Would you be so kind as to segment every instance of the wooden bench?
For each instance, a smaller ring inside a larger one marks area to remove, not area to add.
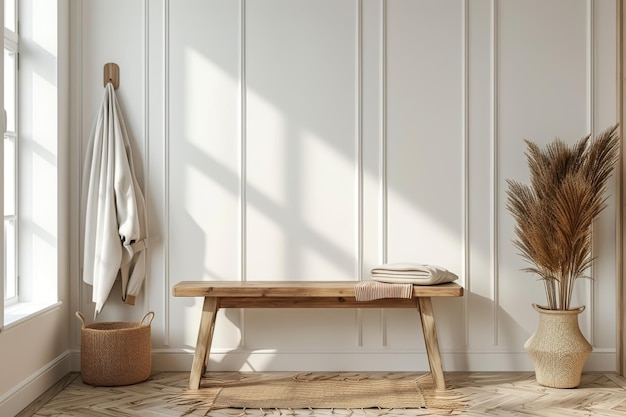
[[[414,286],[412,298],[387,298],[370,301],[356,301],[355,296],[356,281],[189,281],[177,283],[173,288],[173,295],[177,297],[204,297],[204,301],[197,341],[189,382],[189,388],[195,390],[200,387],[201,378],[207,368],[217,312],[220,308],[417,308],[421,321],[430,371],[437,390],[446,390],[432,307],[431,297],[459,297],[463,295],[463,288],[455,283],[451,283],[429,286]]]

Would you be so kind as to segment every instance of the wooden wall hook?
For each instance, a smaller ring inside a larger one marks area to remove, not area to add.
[[[119,87],[119,66],[114,63],[108,63],[104,65],[104,86],[106,87],[107,83],[111,82],[115,90]]]

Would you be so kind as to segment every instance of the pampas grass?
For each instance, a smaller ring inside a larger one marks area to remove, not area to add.
[[[516,220],[515,233],[518,238],[512,242],[523,258],[532,265],[523,270],[538,275],[544,283],[548,308],[554,310],[569,310],[576,279],[586,277],[585,272],[593,263],[591,234],[593,222],[606,206],[605,190],[607,182],[619,157],[619,137],[616,124],[592,139],[590,135],[577,142],[571,147],[558,138],[541,149],[533,142],[526,140],[527,150],[526,154],[531,180],[530,185],[507,179],[507,209]]]

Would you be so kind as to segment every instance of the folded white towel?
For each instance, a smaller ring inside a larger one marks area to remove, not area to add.
[[[439,266],[426,264],[412,263],[389,263],[374,267],[371,271],[372,279],[382,282],[395,283],[408,283],[416,285],[432,285],[450,282],[458,279],[458,276]]]

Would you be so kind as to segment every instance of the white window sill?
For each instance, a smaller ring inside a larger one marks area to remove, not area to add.
[[[61,305],[61,302],[54,302],[50,303],[18,303],[5,307],[4,314],[4,324],[3,329],[5,330],[16,325],[53,309],[56,307]]]

